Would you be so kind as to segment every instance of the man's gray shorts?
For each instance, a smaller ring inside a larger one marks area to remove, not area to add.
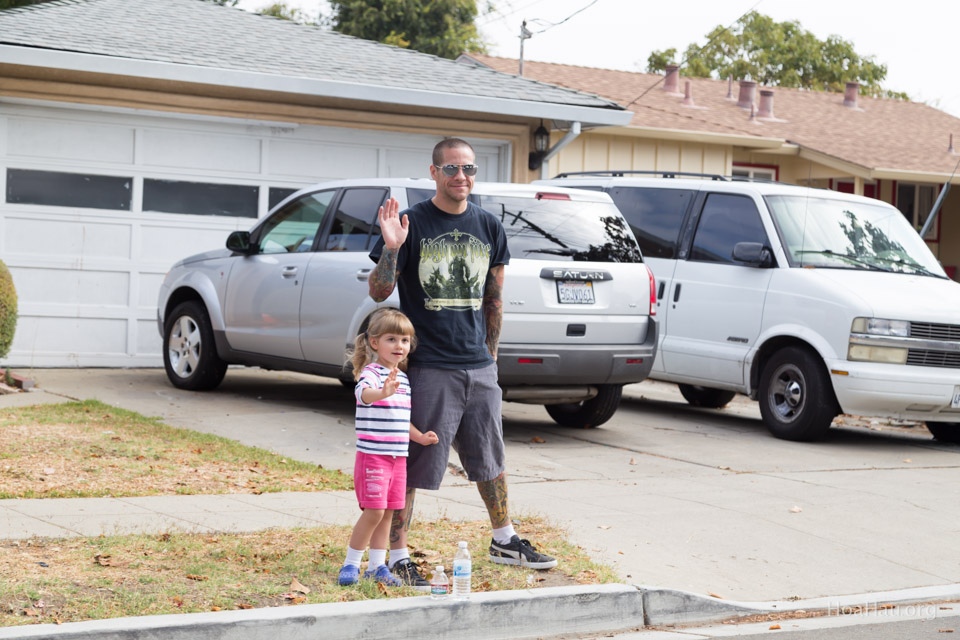
[[[502,430],[502,391],[497,383],[497,367],[495,363],[480,369],[459,370],[410,367],[408,373],[411,389],[411,422],[422,432],[433,430],[439,438],[439,443],[426,447],[410,442],[407,466],[407,487],[434,490],[439,488],[446,469],[451,445],[458,452],[461,463],[470,481],[481,482],[492,480],[504,471],[504,448]]]

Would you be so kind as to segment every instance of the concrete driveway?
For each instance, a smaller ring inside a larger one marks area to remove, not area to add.
[[[935,444],[923,428],[841,427],[825,443],[792,443],[773,439],[760,422],[756,405],[741,397],[723,411],[695,410],[684,403],[672,385],[648,382],[628,387],[623,405],[615,418],[599,429],[585,431],[557,428],[541,407],[506,403],[504,414],[512,513],[539,513],[566,527],[573,541],[617,569],[625,581],[681,589],[745,601],[817,597],[960,582],[960,555],[954,550],[960,527],[960,446]],[[203,393],[181,392],[169,385],[161,368],[134,370],[35,370],[29,373],[43,392],[21,395],[16,401],[93,398],[163,419],[170,424],[229,437],[295,458],[349,471],[353,464],[353,395],[337,382],[298,374],[231,369],[218,391]],[[450,473],[440,491],[418,494],[418,517],[486,518],[475,488]]]

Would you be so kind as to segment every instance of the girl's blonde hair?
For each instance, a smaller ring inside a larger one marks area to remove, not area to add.
[[[371,344],[371,340],[385,334],[391,334],[411,337],[411,354],[416,346],[416,339],[414,327],[408,317],[397,309],[384,308],[375,312],[371,317],[366,331],[356,337],[351,358],[353,366],[353,375],[355,380],[359,379],[360,374],[364,367],[376,360],[376,353]],[[398,366],[402,371],[406,371],[407,367],[406,357]]]

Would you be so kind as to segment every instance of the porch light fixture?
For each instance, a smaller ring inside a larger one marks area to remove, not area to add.
[[[534,150],[529,155],[529,160],[528,165],[530,170],[538,170],[541,166],[548,149],[550,137],[549,131],[543,125],[542,119],[541,124],[535,131],[533,135]]]

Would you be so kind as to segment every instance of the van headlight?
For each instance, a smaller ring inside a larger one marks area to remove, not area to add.
[[[908,349],[898,346],[885,346],[876,342],[884,342],[883,338],[904,338],[909,337],[909,321],[859,317],[852,322],[850,343],[848,349],[847,359],[853,361],[873,362],[897,364],[905,364],[908,356]]]
[[[852,332],[856,333],[885,336],[905,337],[909,336],[909,321],[859,317],[854,319],[852,326]]]

